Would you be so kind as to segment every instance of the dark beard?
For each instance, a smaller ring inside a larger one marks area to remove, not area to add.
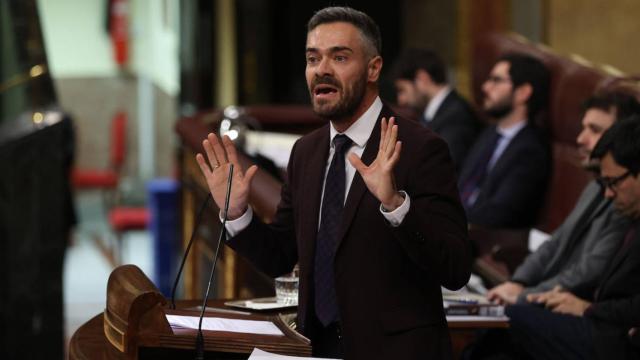
[[[422,115],[425,111],[428,106],[429,103],[432,99],[427,96],[428,95],[418,93],[417,96],[416,100],[413,104],[409,104],[409,106],[413,108],[416,112],[418,114]]]
[[[496,119],[501,119],[510,113],[513,109],[513,102],[512,96],[508,96],[510,97],[504,99],[500,102],[496,104],[491,107],[485,109],[485,113],[490,117]]]
[[[328,76],[320,78],[316,78],[309,90],[314,112],[323,119],[336,121],[339,122],[343,119],[349,118],[354,115],[362,101],[366,90],[367,80],[367,76],[366,71],[358,78],[351,88],[341,86],[335,78]],[[334,106],[325,106],[314,103],[313,90],[318,84],[326,84],[335,86],[342,91],[342,96]]]

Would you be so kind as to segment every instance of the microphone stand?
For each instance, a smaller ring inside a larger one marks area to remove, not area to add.
[[[226,229],[225,227],[228,215],[229,202],[231,189],[234,165],[230,164],[224,208],[222,224],[219,237],[214,255],[214,257],[207,288],[203,301],[202,308],[199,320],[198,331],[196,342],[196,360],[204,360],[204,340],[202,332],[202,324],[207,302],[214,276],[215,270],[219,256],[219,250],[223,237],[226,238]]]
[[[183,257],[173,285],[171,293],[171,309],[175,310],[176,307],[175,302],[175,296],[177,289],[178,284],[187,258],[195,238],[195,235],[201,221],[201,217],[211,198],[211,193],[208,193],[205,201],[200,208],[197,214],[196,219],[192,233]]]

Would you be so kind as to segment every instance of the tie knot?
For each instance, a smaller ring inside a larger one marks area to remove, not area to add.
[[[335,152],[338,153],[343,154],[347,151],[346,150],[350,148],[352,141],[349,137],[343,134],[339,134],[334,137],[333,141],[335,148]]]

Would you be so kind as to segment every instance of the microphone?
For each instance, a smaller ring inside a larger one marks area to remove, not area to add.
[[[196,360],[204,360],[204,340],[202,332],[202,324],[207,302],[214,276],[215,270],[219,256],[219,252],[223,237],[226,238],[226,229],[225,227],[228,215],[229,202],[231,189],[234,165],[230,164],[223,214],[222,225],[219,236],[210,273],[207,289],[203,301],[202,308],[199,320],[198,331],[196,342]]]
[[[175,310],[176,307],[175,302],[175,296],[177,288],[184,266],[192,245],[194,241],[196,232],[201,221],[204,210],[207,206],[211,198],[211,193],[209,192],[204,202],[200,208],[197,214],[193,229],[187,247],[184,252],[183,257],[172,288],[171,295],[171,309]]]

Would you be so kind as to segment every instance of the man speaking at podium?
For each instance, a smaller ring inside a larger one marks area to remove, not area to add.
[[[441,288],[458,289],[468,282],[471,262],[466,220],[458,195],[453,164],[444,141],[417,123],[398,118],[379,100],[377,83],[382,66],[380,33],[377,25],[368,15],[347,7],[329,7],[317,12],[309,21],[306,48],[306,77],[314,112],[326,120],[328,124],[298,140],[292,151],[276,215],[268,226],[253,215],[248,203],[249,187],[258,167],[252,166],[243,172],[238,162],[234,145],[226,136],[221,140],[211,133],[203,143],[208,161],[199,153],[197,159],[217,206],[223,209],[229,163],[235,164],[226,231],[233,237],[227,243],[272,278],[292,271],[297,262],[300,268],[298,320],[301,331],[312,340],[313,355],[351,359],[400,359],[451,358],[451,346],[442,305]]]

